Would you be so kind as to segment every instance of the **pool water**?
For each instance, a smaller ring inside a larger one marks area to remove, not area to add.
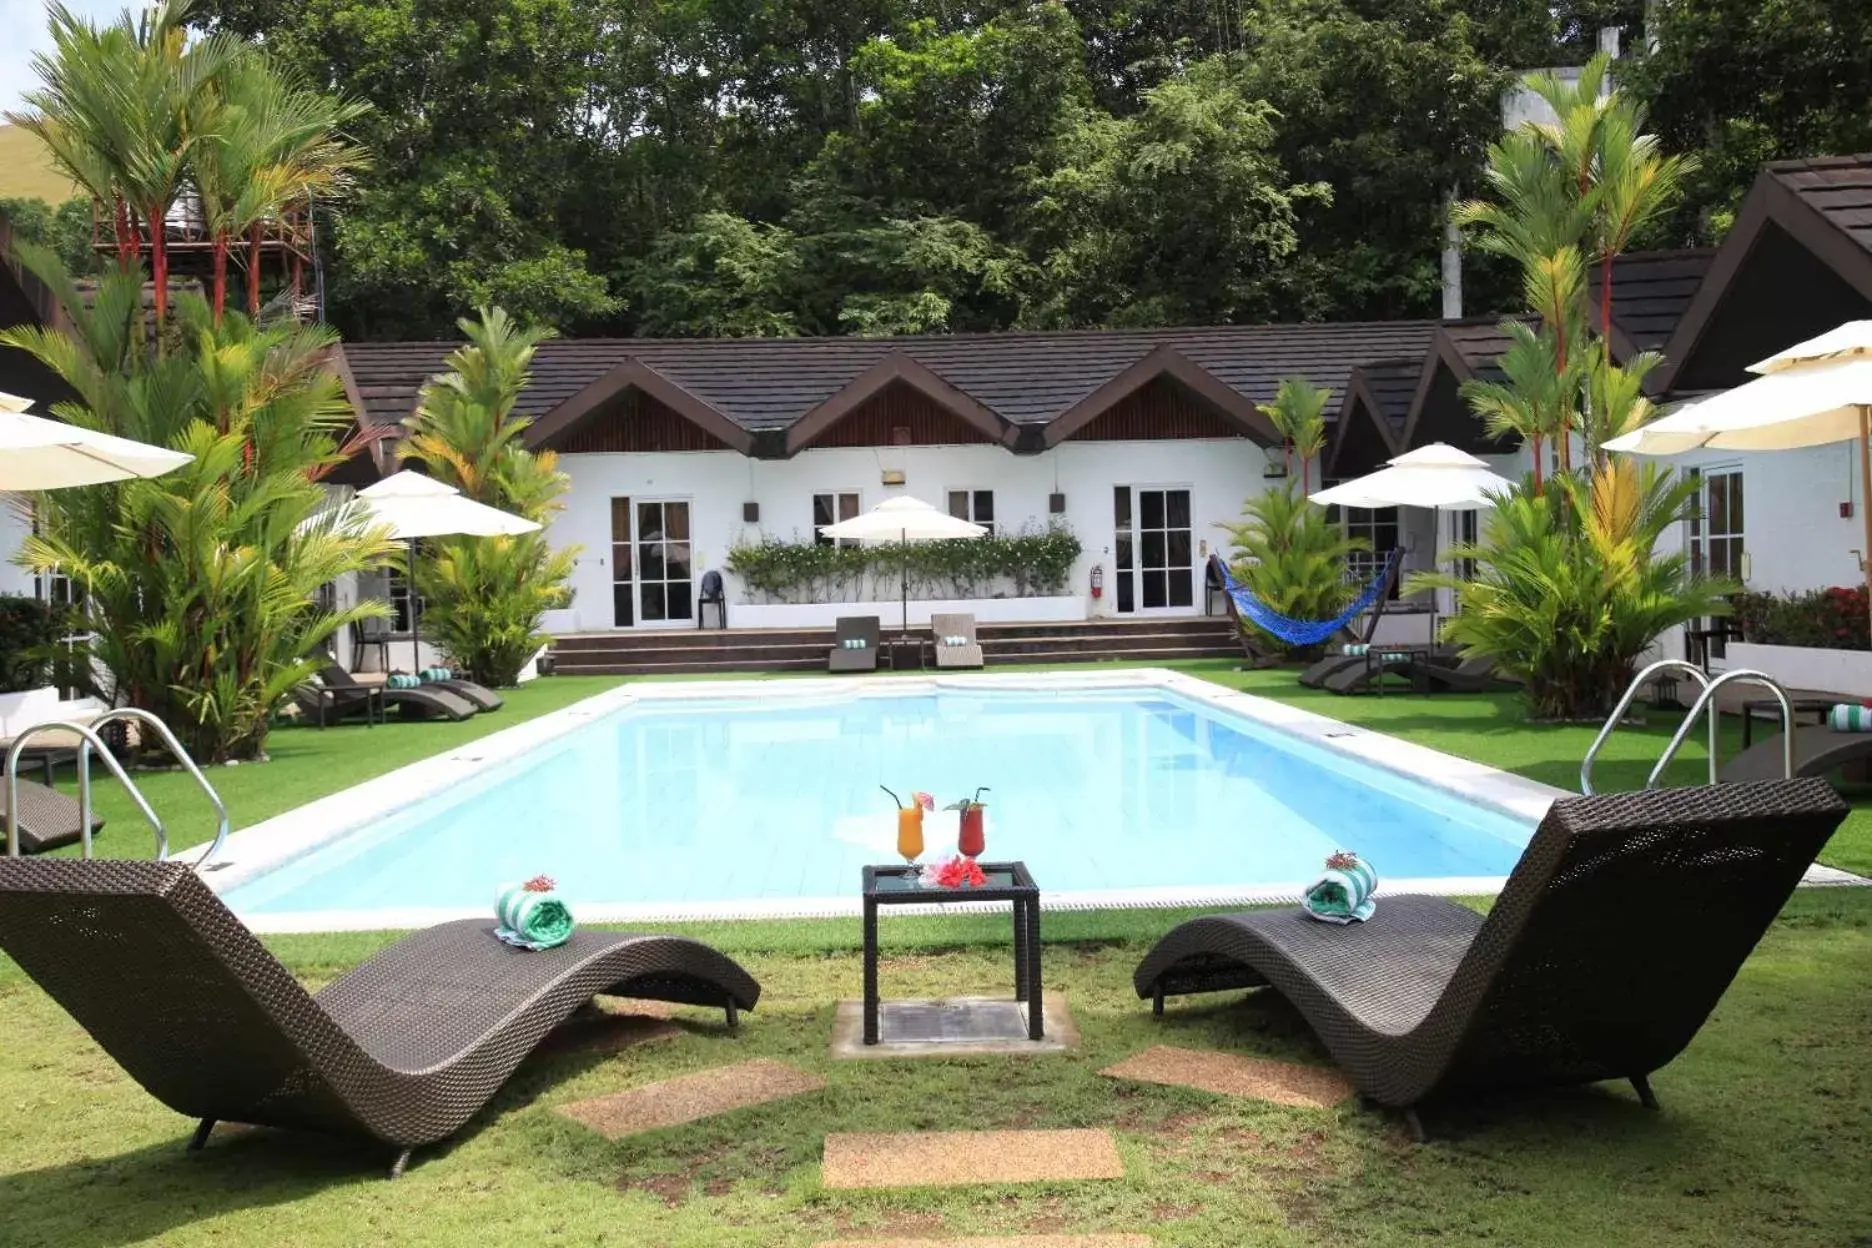
[[[1531,825],[1408,778],[1163,690],[941,692],[629,706],[489,770],[476,780],[330,843],[233,889],[227,900],[238,910],[272,914],[389,908],[486,908],[500,883],[548,873],[571,904],[668,905],[856,897],[861,865],[895,861],[896,808],[881,788],[930,791],[941,805],[985,786],[987,859],[1022,859],[1046,892],[1253,889],[1305,883],[1334,849],[1354,849],[1388,879],[1505,876],[1530,838]],[[926,822],[926,860],[953,850],[956,815],[940,812]]]

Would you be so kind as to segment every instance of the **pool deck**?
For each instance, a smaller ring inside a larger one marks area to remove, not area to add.
[[[1246,719],[1353,760],[1391,772],[1533,826],[1566,791],[1302,709],[1166,669],[1125,669],[1104,672],[930,674],[813,679],[644,683],[625,685],[313,802],[235,833],[203,877],[223,894],[323,845],[474,779],[487,767],[527,753],[629,706],[756,699],[804,701],[978,690],[1049,692],[1144,690],[1164,692]],[[593,923],[739,918],[824,917],[858,914],[861,906],[855,887],[849,896],[580,906],[580,920]],[[1042,893],[1047,909],[1152,908],[1294,902],[1305,881],[1254,887],[1163,887]],[[287,932],[407,929],[479,914],[476,910],[415,908],[242,914],[256,932]],[[1501,890],[1505,876],[1384,880],[1379,894],[1488,895]],[[1816,865],[1807,872],[1810,885],[1864,883],[1857,876]],[[907,912],[966,911],[978,904],[899,908]]]

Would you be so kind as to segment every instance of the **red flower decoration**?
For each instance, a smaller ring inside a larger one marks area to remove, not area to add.
[[[555,881],[549,876],[542,874],[529,879],[522,886],[524,891],[537,892],[552,892],[556,886]]]
[[[1357,855],[1351,852],[1342,850],[1335,852],[1327,858],[1326,865],[1329,869],[1342,870],[1357,866],[1359,862]]]
[[[940,887],[948,888],[980,887],[986,885],[986,876],[974,859],[958,856],[949,859],[938,866],[935,873],[936,882]]]

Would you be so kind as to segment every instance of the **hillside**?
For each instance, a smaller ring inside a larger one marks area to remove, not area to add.
[[[35,197],[56,204],[74,194],[73,184],[53,168],[37,138],[15,126],[0,123],[0,198],[17,197]]]

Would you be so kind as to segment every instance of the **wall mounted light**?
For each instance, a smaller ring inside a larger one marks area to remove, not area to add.
[[[882,470],[881,479],[883,486],[903,486],[907,480],[903,469],[887,468]]]

